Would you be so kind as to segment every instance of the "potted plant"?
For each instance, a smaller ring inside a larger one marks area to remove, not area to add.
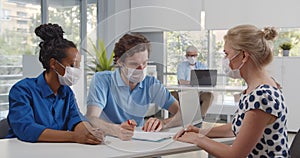
[[[95,64],[95,66],[88,66],[91,70],[95,72],[104,71],[108,70],[109,71],[113,70],[114,68],[113,62],[114,52],[112,52],[110,57],[108,59],[106,49],[103,41],[102,40],[98,40],[98,48],[90,39],[90,41],[92,44],[93,49],[95,56],[91,52],[87,51],[86,52],[91,55],[94,59],[95,60],[91,62]]]
[[[285,42],[281,44],[280,47],[283,51],[283,56],[289,56],[289,51],[292,47],[292,44],[289,42]]]

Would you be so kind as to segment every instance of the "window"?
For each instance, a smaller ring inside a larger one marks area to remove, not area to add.
[[[207,31],[183,31],[169,32],[165,32],[166,43],[167,49],[167,56],[166,58],[167,68],[166,72],[167,84],[177,84],[177,78],[176,74],[177,70],[177,66],[181,61],[185,60],[185,50],[187,46],[192,44],[198,48],[199,53],[198,60],[206,64],[210,68],[217,69],[219,75],[218,80],[218,84],[222,84],[235,86],[244,85],[245,83],[241,80],[236,80],[225,77],[222,70],[222,58],[224,41],[223,40],[223,36],[226,34],[227,30],[211,30]],[[274,56],[282,56],[282,51],[279,46],[281,44],[286,41],[291,42],[293,46],[290,52],[290,56],[300,56],[300,28],[279,28],[278,30],[279,34],[277,39],[273,43],[273,48]]]
[[[28,32],[26,28],[17,28],[17,32],[21,32],[25,33]],[[26,42],[26,39],[25,40]]]
[[[1,16],[1,19],[5,20],[9,20],[10,18],[10,11],[5,9],[4,8],[2,12],[3,12],[2,18]]]
[[[63,29],[65,31],[64,35],[64,39],[65,38],[72,41],[78,46],[79,46],[80,38],[80,10],[79,5],[75,5],[77,0],[71,0],[70,3],[74,5],[65,5],[64,7],[63,2],[63,1],[58,2],[61,3],[63,4],[54,4],[52,6],[50,2],[49,11],[49,22],[52,23],[56,23],[60,25]],[[74,3],[71,3],[71,1],[74,1]]]
[[[26,17],[27,15],[27,13],[25,12],[17,11],[17,16],[22,17]]]
[[[198,50],[199,51],[198,60],[202,62],[207,65],[208,65],[208,60],[207,62],[208,54],[208,41],[207,43],[208,35],[208,31],[179,31],[173,32],[165,32],[167,51],[167,58],[166,56],[167,61],[166,70],[167,80],[167,84],[177,84],[177,65],[181,62],[185,60],[185,58],[186,48],[190,45],[194,45]]]
[[[25,20],[17,20],[17,24],[20,25],[26,25],[28,22]]]
[[[11,87],[15,83],[22,78],[22,54],[35,54],[36,49],[36,45],[34,31],[31,30],[40,23],[38,22],[40,14],[40,6],[33,4],[29,7],[25,5],[18,5],[14,2],[6,0],[2,0],[0,6],[0,12],[5,14],[1,17],[0,30],[0,120],[5,117],[6,117],[8,108],[8,94]],[[22,19],[25,13],[30,18],[22,21]],[[26,10],[26,12],[22,11]]]

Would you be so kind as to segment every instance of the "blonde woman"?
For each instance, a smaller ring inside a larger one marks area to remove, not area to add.
[[[240,25],[230,29],[224,37],[225,42],[224,49],[225,56],[223,62],[226,74],[233,78],[243,78],[247,84],[247,87],[241,95],[239,103],[239,107],[231,123],[210,129],[201,129],[191,126],[186,129],[179,132],[174,136],[175,140],[192,143],[197,145],[212,155],[219,157],[237,158],[248,157],[288,157],[288,141],[286,124],[287,120],[287,108],[284,102],[284,98],[279,86],[265,70],[265,66],[271,62],[273,57],[272,51],[267,40],[273,40],[278,34],[274,28],[267,28],[261,30],[252,25]],[[209,138],[220,137],[233,137],[236,136],[236,138],[232,145],[226,145],[215,141]]]

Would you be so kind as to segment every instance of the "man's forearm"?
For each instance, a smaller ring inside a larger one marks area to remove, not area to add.
[[[163,129],[172,127],[176,126],[180,126],[182,123],[181,119],[181,115],[179,111],[175,114],[175,115],[169,118],[163,120]]]
[[[117,132],[116,131],[117,125],[112,123],[109,123],[103,120],[98,117],[92,116],[88,116],[90,122],[94,128],[98,128],[105,133],[104,134],[104,135],[108,135],[117,136]]]

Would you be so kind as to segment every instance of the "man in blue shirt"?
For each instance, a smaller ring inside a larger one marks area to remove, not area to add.
[[[143,131],[158,131],[173,126],[180,125],[181,121],[178,102],[175,99],[161,83],[160,81],[150,76],[146,76],[147,66],[150,50],[150,45],[148,40],[143,36],[130,34],[126,34],[115,44],[114,53],[115,51],[115,56],[114,60],[118,67],[115,71],[98,72],[94,75],[90,85],[90,89],[87,101],[87,114],[86,114],[93,126],[99,128],[106,134],[115,136],[123,140],[130,140],[133,135],[133,132],[136,126],[142,127]],[[161,108],[169,111],[173,116],[167,119],[161,120],[157,118],[151,118],[144,122],[144,118],[151,102],[153,103]]]
[[[186,54],[185,56],[187,60],[182,62],[178,65],[177,72],[178,84],[183,85],[189,85],[190,83],[190,78],[191,70],[203,69],[207,69],[207,66],[197,60],[198,56],[198,51],[196,47],[194,46],[188,46],[186,50]],[[212,92],[201,92],[203,91],[199,92],[199,99],[201,107],[201,114],[203,118],[204,118],[207,111],[212,102],[213,98],[213,96]]]
[[[196,47],[194,46],[188,46],[186,50],[186,56],[185,54],[186,59],[187,60],[182,62],[178,65],[177,70],[177,75],[178,83],[180,84],[189,85],[190,83],[190,76],[191,70],[198,69],[207,69],[207,66],[202,63],[201,62],[197,60],[198,56],[198,51]]]

